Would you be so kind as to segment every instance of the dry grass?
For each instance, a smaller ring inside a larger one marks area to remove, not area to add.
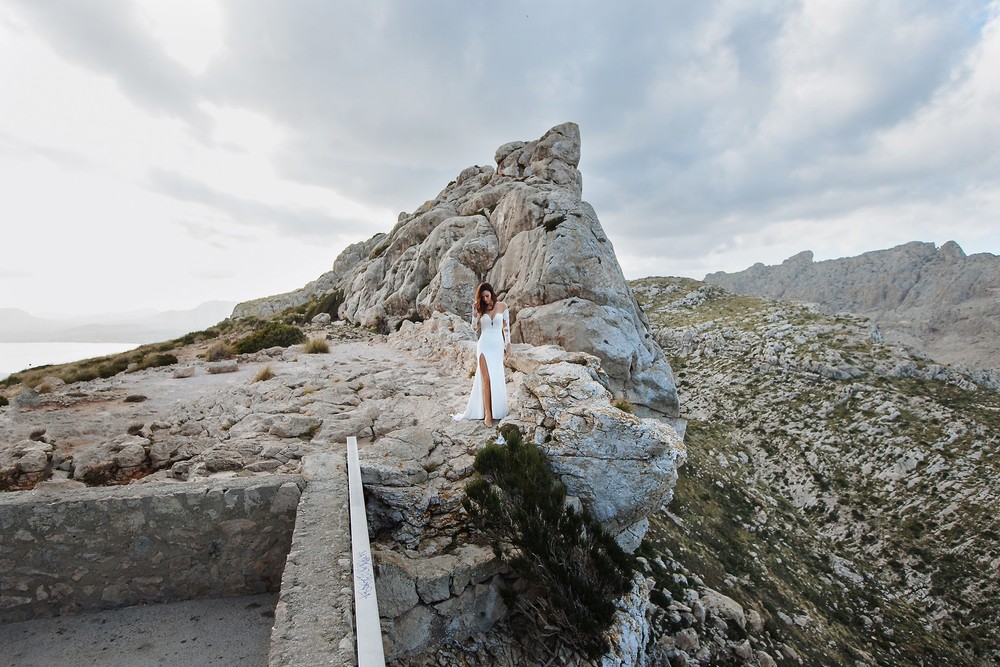
[[[205,353],[205,357],[207,361],[213,362],[231,358],[235,355],[235,350],[231,345],[224,341],[220,341],[213,344]]]
[[[275,374],[269,365],[265,365],[253,378],[252,383],[266,381],[275,377]]]
[[[306,344],[304,349],[305,353],[310,354],[329,353],[329,346],[325,338],[311,338]]]

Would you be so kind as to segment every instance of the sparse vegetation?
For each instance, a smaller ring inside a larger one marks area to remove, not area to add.
[[[232,358],[236,352],[234,347],[226,341],[219,341],[210,346],[205,353],[205,359],[210,362],[214,362]]]
[[[511,590],[505,592],[506,601],[514,608],[536,619],[539,627],[550,627],[565,641],[592,657],[602,654],[607,645],[603,633],[609,628],[615,613],[614,601],[630,590],[634,561],[592,517],[585,508],[579,512],[566,503],[566,487],[554,477],[542,452],[532,444],[525,442],[519,429],[511,424],[501,428],[506,445],[489,444],[477,453],[473,467],[480,476],[467,484],[463,505],[472,518],[473,525],[488,538],[495,551],[528,586],[528,590],[520,595]]]
[[[616,408],[626,413],[633,414],[634,410],[632,404],[625,397],[620,399],[616,399],[612,401],[612,405]]]
[[[254,383],[266,381],[271,379],[275,377],[275,374],[272,369],[270,365],[266,365],[260,369],[254,377],[251,382]]]
[[[803,306],[737,296],[686,278],[636,280],[635,293],[674,369],[688,421],[688,462],[681,471],[669,512],[654,516],[641,555],[663,557],[674,573],[697,573],[707,584],[761,613],[765,630],[757,639],[793,645],[806,664],[926,664],[929,659],[956,665],[987,664],[981,656],[997,659],[995,626],[983,620],[998,587],[998,577],[976,565],[997,558],[996,548],[981,537],[998,527],[995,496],[976,491],[979,501],[969,502],[973,489],[986,489],[995,477],[1000,417],[1000,394],[971,384],[968,377],[888,343],[873,344],[868,321],[852,316],[828,317]],[[803,614],[811,620],[804,627],[780,618]]]
[[[369,260],[375,259],[381,256],[388,249],[389,245],[388,239],[375,247],[369,255]]]
[[[249,335],[236,342],[235,348],[238,353],[243,354],[251,353],[272,347],[286,347],[304,342],[305,336],[299,327],[276,321],[271,321],[264,324]]]
[[[375,319],[372,330],[381,335],[389,335],[391,332],[388,319],[383,315],[378,315]]]
[[[92,358],[65,364],[39,366],[10,375],[0,382],[0,386],[7,387],[23,386],[29,388],[37,387],[47,377],[57,377],[67,384],[89,381],[101,378],[110,378],[129,369],[137,370],[175,364],[179,361],[172,352],[177,345],[173,342],[142,345],[126,353]]]
[[[200,342],[217,338],[223,334],[234,330],[237,326],[235,322],[229,318],[219,323],[202,331],[192,332],[186,334],[174,340],[174,344],[181,346],[185,346]],[[244,318],[240,323],[247,324],[247,318]]]
[[[551,214],[545,218],[543,225],[546,232],[553,232],[561,223],[565,221],[566,217],[565,212],[560,214]]]
[[[143,370],[149,368],[159,367],[177,364],[179,360],[174,354],[159,352],[145,355],[132,369],[134,371]]]
[[[311,338],[306,343],[304,351],[307,354],[312,354],[329,353],[329,343],[323,338]]]

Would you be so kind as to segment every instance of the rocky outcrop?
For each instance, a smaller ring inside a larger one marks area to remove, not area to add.
[[[352,322],[386,332],[396,330],[402,321],[427,319],[433,312],[450,312],[469,317],[473,290],[478,282],[489,281],[512,310],[512,340],[537,345],[556,344],[568,350],[587,352],[597,356],[615,394],[630,401],[637,408],[676,418],[678,403],[671,370],[651,335],[593,208],[582,199],[579,129],[574,123],[556,126],[536,141],[506,143],[495,152],[496,167],[467,167],[440,194],[411,213],[402,213],[393,230],[347,248],[336,260],[331,271],[296,292],[238,305],[233,316],[267,315],[340,289],[345,298],[338,315]]]
[[[865,253],[855,257],[815,262],[811,251],[799,253],[777,266],[756,265],[738,273],[719,272],[706,275],[705,281],[738,293],[776,299],[817,303],[824,313],[851,312],[873,319],[888,341],[909,344],[941,362],[977,368],[1000,370],[1000,264],[1000,257],[987,253],[967,256],[955,242],[950,241],[938,248],[931,243],[912,242],[886,250]]]
[[[309,336],[330,339],[329,353],[305,354],[302,344],[239,356],[235,372],[213,375],[209,363],[177,350],[194,374],[177,378],[171,368],[155,368],[59,387],[38,396],[38,403],[0,409],[0,444],[0,469],[18,489],[33,485],[40,494],[59,491],[70,485],[167,481],[175,483],[259,476],[308,474],[308,460],[340,456],[347,436],[357,435],[387,651],[397,661],[436,653],[438,646],[460,644],[475,635],[502,652],[505,639],[491,628],[508,614],[500,590],[512,580],[489,546],[475,542],[461,502],[477,450],[498,436],[480,422],[451,420],[465,406],[475,354],[476,338],[464,317],[437,311],[422,323],[404,322],[398,331],[386,337],[340,322],[309,328]],[[590,354],[518,343],[507,360],[512,422],[547,453],[575,502],[582,502],[632,550],[649,527],[644,518],[668,502],[686,454],[679,433],[665,421],[635,416],[613,406],[609,380],[601,360]],[[613,638],[620,655],[637,656],[649,630],[643,621],[643,594],[635,593],[622,603]],[[148,399],[135,404],[124,399],[140,393]],[[271,370],[270,379],[255,380],[265,366]]]

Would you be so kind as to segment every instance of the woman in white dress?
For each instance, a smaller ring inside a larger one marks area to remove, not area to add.
[[[508,413],[504,366],[504,355],[510,351],[510,325],[508,308],[503,302],[497,301],[495,292],[490,284],[482,283],[476,288],[472,323],[478,334],[476,373],[465,413],[460,417],[466,419],[482,419],[487,426],[492,427],[495,420],[503,419]]]

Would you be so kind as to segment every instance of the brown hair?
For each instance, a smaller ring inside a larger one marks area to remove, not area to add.
[[[488,309],[485,300],[482,293],[488,291],[492,296],[494,305],[498,300],[496,292],[489,283],[483,282],[477,286],[475,293],[474,307],[477,315],[482,316]]]

